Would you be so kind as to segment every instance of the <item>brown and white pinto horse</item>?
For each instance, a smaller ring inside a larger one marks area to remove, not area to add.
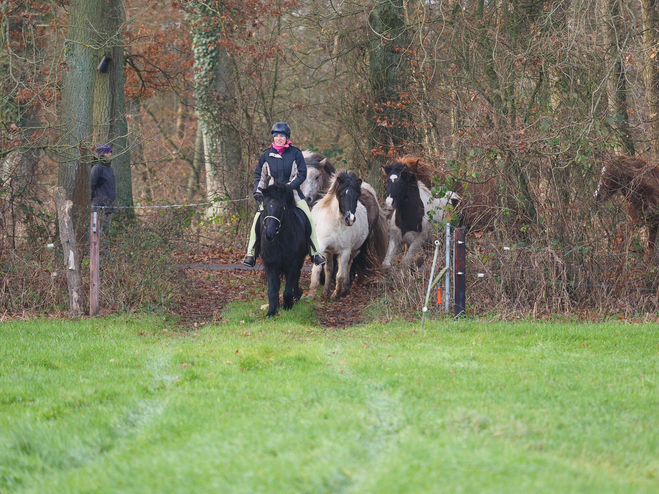
[[[353,266],[360,276],[372,271],[373,260],[377,260],[378,268],[386,253],[387,245],[388,225],[383,211],[381,210],[375,190],[366,182],[362,181],[361,192],[359,196],[359,202],[366,208],[369,227],[369,240],[366,244],[366,249],[362,249]],[[306,150],[303,154],[307,167],[307,178],[300,187],[312,211],[315,206],[326,194],[337,172],[331,162],[325,157],[317,153]],[[385,235],[385,240],[381,242],[375,239]],[[383,224],[385,229],[382,233]]]
[[[651,261],[654,255],[656,244],[656,238],[659,227],[659,167],[651,164],[641,158],[618,154],[605,157],[598,184],[594,196],[599,203],[605,201],[617,192],[622,193],[627,203],[627,212],[633,227],[648,226],[648,247],[644,255],[645,262]]]
[[[361,262],[365,270],[378,269],[384,256],[384,247],[386,243],[386,219],[383,213],[378,215],[378,219],[372,228],[369,222],[367,208],[360,198],[367,189],[374,195],[375,191],[352,171],[344,171],[334,175],[328,192],[316,205],[311,212],[316,228],[318,243],[318,250],[326,256],[327,262],[324,269],[325,277],[324,295],[329,297],[334,273],[335,255],[339,269],[336,278],[336,288],[331,297],[335,299],[347,295],[350,285],[350,273],[353,262]],[[315,297],[321,276],[321,266],[313,266],[309,294],[310,299]],[[374,198],[376,205],[378,198]]]

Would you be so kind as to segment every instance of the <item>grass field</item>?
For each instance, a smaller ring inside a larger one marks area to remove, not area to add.
[[[659,329],[656,325],[529,323],[508,324],[473,321],[427,321],[424,331],[409,323],[364,326],[345,330],[323,330],[313,324],[311,311],[301,303],[289,313],[267,322],[250,307],[235,305],[225,324],[184,331],[166,318],[126,316],[90,320],[11,322],[0,325],[0,492],[199,492],[262,493],[591,492],[659,492]]]

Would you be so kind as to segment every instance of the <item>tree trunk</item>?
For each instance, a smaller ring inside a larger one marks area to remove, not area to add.
[[[405,146],[409,140],[412,117],[402,96],[406,91],[406,78],[407,64],[405,50],[408,46],[408,38],[406,31],[403,0],[378,0],[370,18],[373,34],[370,48],[369,81],[373,104],[372,112],[371,151],[374,154],[377,168],[386,161],[388,156],[405,153]]]
[[[6,46],[8,42],[6,36],[9,31],[7,12],[8,3],[0,0],[0,122],[8,126],[10,122],[17,123],[19,119],[17,105],[12,94],[7,91],[9,85],[5,86],[4,82],[10,77],[10,65],[11,61]]]
[[[98,26],[103,20],[103,0],[70,0],[69,24],[65,41],[64,60],[65,68],[62,72],[61,130],[58,142],[58,184],[65,189],[66,198],[72,200],[73,204],[72,214],[75,228],[79,235],[85,230],[88,223],[90,198],[90,151],[93,135],[94,93],[96,69],[98,62],[99,31]]]
[[[132,179],[130,153],[128,143],[128,128],[126,116],[126,105],[124,87],[123,60],[123,47],[121,41],[121,31],[125,17],[123,0],[109,0],[103,17],[105,21],[103,27],[102,35],[105,41],[104,48],[98,56],[108,56],[111,60],[107,72],[98,74],[95,89],[94,113],[95,133],[95,143],[106,142],[111,143],[113,150],[112,167],[115,173],[117,189],[117,205],[131,208],[133,205]],[[123,212],[132,215],[132,209],[127,209]]]
[[[140,178],[145,189],[148,200],[155,200],[155,192],[153,188],[153,181],[151,175],[151,171],[144,156],[142,130],[143,126],[141,116],[141,106],[140,101],[136,98],[132,98],[128,103],[129,113],[131,116],[131,125],[129,130],[130,140],[130,145],[132,160],[132,164],[139,173]]]
[[[608,73],[607,80],[608,121],[615,132],[620,144],[616,146],[618,151],[631,155],[635,155],[634,143],[632,139],[628,116],[626,79],[621,50],[626,45],[626,38],[622,40],[620,36],[624,33],[620,11],[620,0],[599,0],[599,21],[604,45],[605,61],[605,68]]]
[[[60,238],[63,250],[66,274],[69,291],[70,313],[74,315],[82,315],[83,295],[81,277],[79,268],[80,264],[80,260],[71,212],[74,205],[72,201],[66,198],[66,190],[62,187],[53,187],[53,194],[57,207]]]
[[[200,127],[198,126],[196,133],[195,145],[194,150],[192,171],[188,178],[186,189],[187,189],[187,194],[189,199],[193,199],[199,191],[201,181],[200,178],[201,172],[204,166],[204,151],[203,134]]]
[[[231,122],[237,111],[235,98],[233,94],[235,73],[230,54],[218,44],[221,33],[215,26],[205,24],[206,14],[203,4],[197,4],[196,14],[188,16],[193,26],[191,30],[194,51],[196,110],[203,138],[206,176],[206,193],[208,201],[219,201],[226,199],[237,199],[240,194],[242,153],[239,133]],[[223,214],[226,210],[227,203],[215,202],[209,209],[208,214],[213,215]]]
[[[649,116],[649,126],[648,130],[651,154],[653,163],[659,163],[659,54],[656,47],[657,39],[657,32],[659,25],[656,2],[655,0],[641,0],[641,4],[643,28],[644,67],[645,90]]]

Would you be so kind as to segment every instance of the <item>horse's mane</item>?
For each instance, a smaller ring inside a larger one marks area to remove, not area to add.
[[[429,188],[431,187],[433,177],[434,178],[441,178],[444,174],[437,167],[425,160],[421,156],[409,154],[403,156],[397,161],[409,167],[414,173],[418,180]]]
[[[386,166],[391,169],[397,170],[397,173],[402,173],[406,171],[410,172],[416,180],[418,187],[422,190],[430,194],[430,185],[425,183],[424,179],[420,178],[418,173],[411,167],[407,164],[402,161],[394,161]]]
[[[337,193],[337,189],[340,187],[344,187],[345,184],[358,180],[357,175],[351,171],[342,171],[333,175],[327,192],[318,202],[317,206],[324,209],[333,199]]]
[[[267,194],[277,198],[281,200],[288,205],[294,204],[295,200],[294,201],[293,189],[287,184],[283,184],[275,182],[263,189],[264,195]]]
[[[304,159],[307,166],[319,169],[324,169],[330,176],[336,173],[336,169],[330,161],[329,159],[319,154],[312,151],[304,150],[303,155]]]

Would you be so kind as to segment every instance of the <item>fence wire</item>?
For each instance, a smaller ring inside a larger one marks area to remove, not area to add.
[[[547,245],[507,244],[485,237],[467,239],[467,313],[483,313],[499,310],[531,311],[541,307],[548,313],[587,310],[619,311],[640,313],[659,312],[659,283],[655,267],[644,265],[640,254],[623,245],[618,253],[607,249],[605,243],[564,245],[553,243]],[[206,217],[206,210],[216,202],[145,205],[118,208],[101,235],[102,305],[126,310],[140,304],[158,306],[172,302],[177,297],[172,287],[181,282],[182,270],[173,270],[181,253],[240,245],[239,250],[246,244],[246,234],[252,218],[249,213],[240,220],[240,227],[212,230],[213,220]],[[0,311],[25,309],[48,311],[51,307],[66,307],[67,290],[62,246],[54,228],[49,235],[31,246],[29,236],[15,238],[16,245],[9,245],[7,231],[0,243],[0,267],[2,279],[0,286]],[[83,278],[88,275],[89,251],[81,252]],[[88,249],[89,231],[85,231],[79,236],[82,249]],[[218,202],[242,203],[252,198],[243,198]],[[425,292],[428,280],[423,280],[419,292]],[[237,263],[242,252],[236,252]],[[423,304],[421,293],[418,307]],[[411,293],[410,300],[418,295]]]

